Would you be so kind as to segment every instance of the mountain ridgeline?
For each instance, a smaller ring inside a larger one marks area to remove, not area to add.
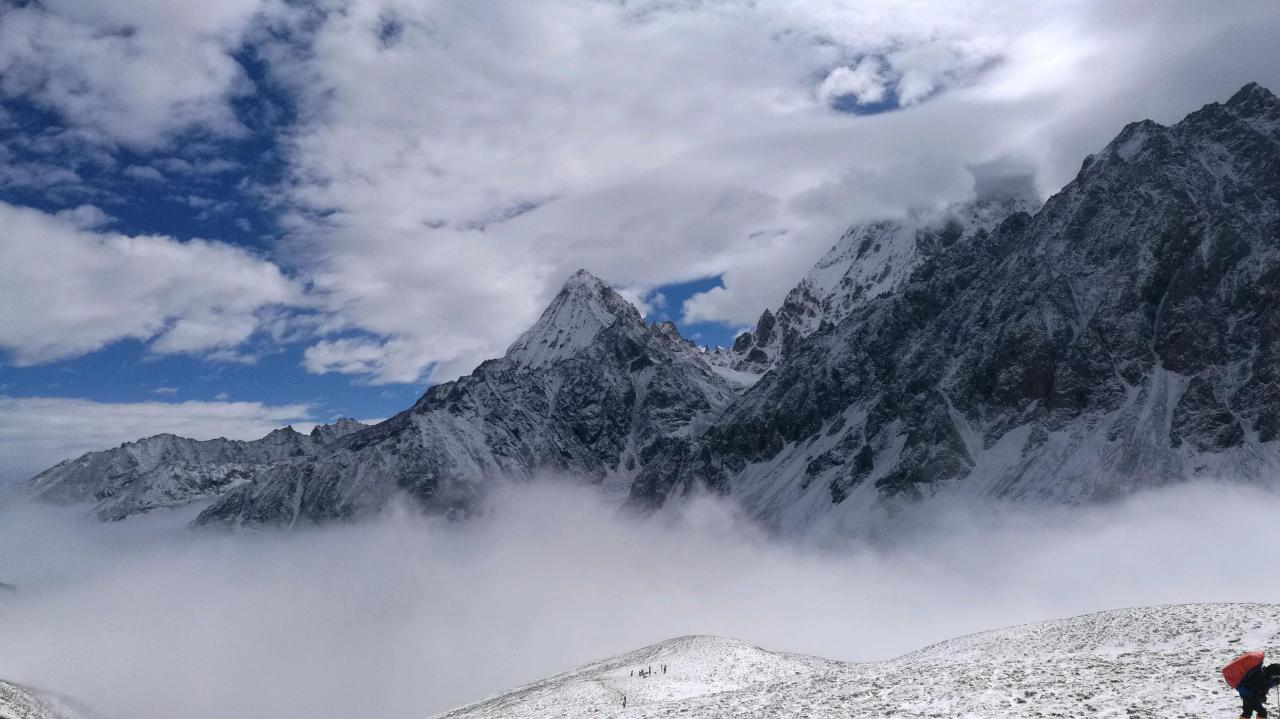
[[[1168,128],[1149,121],[1128,125],[1106,148],[1085,160],[1076,178],[1039,208],[1025,193],[1007,194],[851,228],[786,299],[729,349],[699,350],[668,324],[652,325],[603,282],[582,271],[571,277],[542,316],[501,358],[485,362],[469,375],[431,388],[413,407],[374,427],[345,426],[305,442],[288,436],[225,445],[250,456],[170,437],[151,455],[131,445],[62,463],[31,481],[37,496],[56,501],[96,501],[104,519],[215,496],[196,522],[220,525],[290,525],[372,515],[400,496],[435,514],[464,515],[476,509],[493,482],[568,474],[600,485],[635,509],[652,509],[702,489],[727,495],[771,527],[796,528],[882,504],[950,493],[1024,501],[1085,502],[1202,477],[1261,483],[1280,473],[1280,99],[1250,84],[1225,103],[1210,104]]]
[[[1248,85],[1224,104],[1210,104],[1169,128],[1147,121],[1129,125],[1101,152],[1086,159],[1077,177],[1033,215],[1014,213],[990,232],[975,232],[926,259],[893,291],[855,306],[839,322],[800,341],[706,432],[677,454],[646,466],[633,488],[632,501],[653,506],[700,483],[738,497],[752,513],[781,525],[805,524],[834,505],[863,504],[892,495],[922,496],[945,488],[988,496],[1082,502],[1201,476],[1250,481],[1271,479],[1280,467],[1280,100],[1258,85]]]

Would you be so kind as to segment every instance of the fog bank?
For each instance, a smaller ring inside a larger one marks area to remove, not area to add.
[[[190,513],[152,516],[113,525],[97,524],[79,511],[16,506],[0,514],[0,581],[18,585],[19,592],[0,595],[0,677],[70,694],[114,717],[144,719],[252,717],[421,717],[587,661],[685,633],[730,635],[770,648],[852,660],[888,658],[957,634],[1116,607],[1190,601],[1273,601],[1280,596],[1280,573],[1227,557],[1230,538],[1244,536],[1280,508],[1280,495],[1255,489],[1204,484],[1149,493],[1117,505],[1084,509],[923,511],[898,517],[889,544],[859,540],[821,549],[768,539],[715,500],[697,501],[678,517],[623,518],[589,491],[548,484],[512,490],[481,520],[454,525],[399,511],[378,522],[287,533],[215,534],[180,530]]]

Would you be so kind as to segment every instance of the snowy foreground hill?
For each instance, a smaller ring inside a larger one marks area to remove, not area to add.
[[[1239,702],[1220,677],[1220,667],[1244,649],[1275,648],[1280,634],[1280,604],[1194,604],[1118,610],[980,633],[940,643],[889,661],[858,664],[767,651],[735,640],[716,637],[681,637],[583,667],[438,716],[443,719],[610,717],[867,717],[945,717],[975,719],[1003,717],[1159,717],[1166,719],[1238,716]],[[646,678],[633,675],[651,667],[654,674]]]
[[[0,681],[0,719],[91,719],[90,715],[65,700],[42,694],[20,686]]]

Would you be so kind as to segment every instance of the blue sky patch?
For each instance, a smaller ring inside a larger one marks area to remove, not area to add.
[[[683,336],[699,345],[706,346],[730,346],[736,334],[736,328],[724,323],[714,322],[683,322],[683,303],[694,295],[719,287],[724,287],[721,274],[687,282],[664,285],[657,288],[646,298],[652,309],[647,319],[657,322],[670,321],[676,324]]]

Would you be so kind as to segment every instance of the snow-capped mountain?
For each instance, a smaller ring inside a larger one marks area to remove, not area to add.
[[[431,388],[413,407],[378,425],[346,435],[312,457],[271,466],[224,495],[197,518],[199,524],[291,524],[355,517],[379,511],[394,497],[405,493],[426,511],[456,515],[470,514],[492,481],[530,479],[547,472],[581,477],[624,495],[632,477],[673,442],[685,446],[734,398],[738,387],[700,359],[698,351],[668,326],[646,324],[639,311],[602,281],[581,270],[569,279],[535,325],[514,343],[503,358],[485,362],[467,376]]]
[[[924,259],[895,291],[856,305],[841,321],[800,341],[712,427],[677,456],[653,462],[633,486],[632,504],[658,506],[670,495],[700,485],[736,497],[752,513],[781,528],[809,526],[820,517],[858,511],[893,496],[917,497],[948,491],[1007,498],[1075,502],[1116,496],[1141,488],[1202,477],[1271,482],[1280,472],[1280,179],[1280,100],[1263,88],[1249,84],[1224,104],[1212,103],[1168,128],[1149,121],[1128,125],[1101,153],[1087,158],[1077,177],[1035,214],[1015,213],[989,233],[975,233]]]
[[[98,516],[105,520],[116,520],[157,508],[176,506],[218,495],[239,484],[249,481],[255,474],[271,464],[310,457],[340,437],[367,426],[345,417],[332,424],[316,426],[307,436],[287,427],[273,431],[261,439],[250,441],[219,439],[201,441],[163,434],[123,444],[119,448],[89,453],[60,463],[31,479],[25,491],[39,500],[62,504],[93,502]]]
[[[776,311],[765,310],[753,330],[739,335],[731,348],[710,350],[708,360],[738,370],[760,373],[772,368],[784,352],[795,346],[800,340],[829,325],[835,324],[863,303],[897,289],[923,261],[957,243],[971,243],[978,234],[985,235],[1013,213],[1034,211],[1039,203],[1029,184],[954,204],[942,210],[918,209],[899,219],[888,219],[852,226],[789,293]]]
[[[65,462],[32,480],[37,496],[56,501],[94,500],[106,518],[217,495],[200,524],[288,524],[368,515],[402,494],[432,513],[472,513],[489,482],[568,474],[596,482],[637,508],[652,508],[701,487],[729,496],[766,523],[785,530],[840,520],[893,500],[948,492],[1019,500],[1083,502],[1199,477],[1268,482],[1280,475],[1280,114],[1280,100],[1254,83],[1167,128],[1149,121],[1130,124],[1103,151],[1086,159],[1077,177],[1033,214],[1025,196],[1000,196],[851,230],[734,352],[709,357],[679,336],[673,325],[647,325],[636,308],[586,271],[573,275],[538,321],[501,358],[482,363],[471,375],[431,388],[413,407],[374,427],[264,438],[247,459],[212,444],[162,437]]]
[[[1240,705],[1237,695],[1221,678],[1220,668],[1244,650],[1274,647],[1280,636],[1280,606],[1267,604],[1202,604],[1119,610],[987,632],[943,642],[887,662],[849,663],[767,651],[738,641],[714,637],[682,637],[588,665],[446,713],[439,719],[566,719],[593,715],[636,718],[680,716],[689,718],[806,716],[812,719],[858,717],[969,717],[973,719],[1025,716],[1073,718],[1236,716]]]

